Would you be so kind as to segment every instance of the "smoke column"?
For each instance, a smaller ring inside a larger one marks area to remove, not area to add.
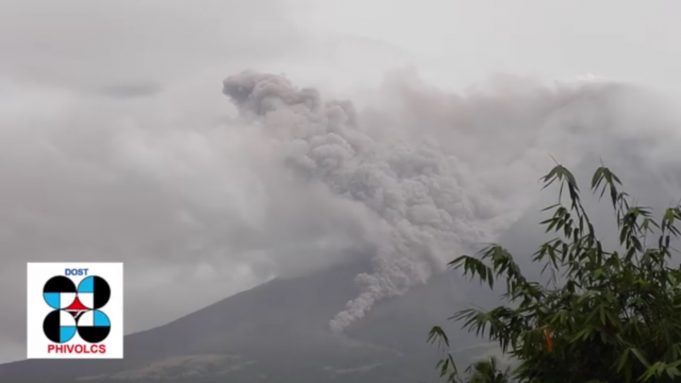
[[[475,206],[460,183],[461,174],[457,173],[456,159],[441,152],[436,145],[380,144],[358,128],[352,103],[336,101],[323,102],[315,90],[294,88],[284,77],[245,72],[224,80],[224,93],[230,97],[243,115],[261,119],[267,129],[276,129],[285,142],[289,165],[312,182],[322,182],[336,194],[363,204],[380,217],[385,226],[385,241],[377,245],[373,272],[358,274],[355,281],[361,288],[360,295],[349,301],[346,308],[329,322],[333,330],[340,331],[353,321],[364,316],[377,300],[404,293],[411,286],[425,282],[436,269],[442,269],[443,261],[469,243],[483,241],[485,232],[475,212]]]
[[[379,141],[364,130],[351,103],[346,101],[323,101],[315,89],[297,89],[283,76],[245,72],[225,79],[223,91],[237,107],[242,118],[260,125],[281,144],[288,167],[307,182],[321,183],[338,196],[361,204],[379,219],[381,235],[372,258],[373,270],[357,275],[355,281],[361,291],[329,322],[332,330],[341,331],[354,321],[364,316],[376,302],[384,298],[402,294],[412,286],[424,283],[448,261],[463,251],[476,250],[482,242],[489,241],[509,224],[508,201],[501,201],[499,190],[487,192],[489,188],[479,185],[480,174],[436,143],[425,140]],[[596,102],[604,92],[600,86],[572,86],[557,90],[543,89],[537,93],[474,105],[460,105],[456,118],[461,125],[473,117],[481,119],[483,128],[472,133],[482,135],[478,151],[490,153],[487,168],[496,170],[498,178],[510,180],[508,173],[518,173],[513,163],[528,164],[538,157],[534,146],[551,145],[564,148],[566,153],[587,150],[579,130],[580,121],[564,111],[572,105],[585,110],[587,124],[599,123],[597,114],[579,105],[586,99],[586,105],[603,105]],[[489,126],[504,126],[504,115],[518,114],[517,110],[524,111],[536,121],[520,117],[517,129],[490,130]],[[462,152],[476,153],[463,140],[450,143]],[[549,155],[542,151],[540,171],[544,170]],[[485,146],[496,140],[504,152]],[[571,130],[564,133],[563,125],[572,126]],[[512,161],[512,156],[523,157],[520,161]],[[526,98],[527,106],[516,100]],[[533,169],[530,173],[536,178],[538,174]],[[482,108],[492,104],[488,112]],[[475,109],[473,114],[464,109]]]

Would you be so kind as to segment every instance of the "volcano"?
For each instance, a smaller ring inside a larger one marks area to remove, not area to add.
[[[458,288],[453,274],[447,273],[434,277],[428,284],[416,287],[404,295],[380,302],[364,319],[358,321],[341,333],[330,331],[329,321],[357,291],[352,278],[369,266],[362,263],[352,262],[332,267],[303,277],[275,280],[230,297],[170,323],[150,330],[126,336],[124,360],[30,360],[0,365],[0,382],[148,382],[152,381],[195,382],[410,382],[433,381],[436,377],[437,348],[426,343],[426,334],[433,324],[444,324],[453,311],[464,303],[467,292]],[[475,340],[467,334],[450,329],[458,350],[465,350],[466,359],[476,352]]]

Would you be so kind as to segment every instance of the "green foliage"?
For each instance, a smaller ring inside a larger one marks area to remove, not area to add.
[[[650,208],[632,205],[628,195],[620,190],[621,180],[606,167],[597,168],[591,182],[591,191],[601,198],[607,193],[614,213],[619,236],[619,245],[607,251],[599,238],[583,204],[575,177],[565,167],[558,165],[542,178],[545,187],[558,185],[558,202],[544,209],[550,217],[542,222],[551,238],[540,246],[532,258],[551,276],[549,283],[541,284],[528,281],[508,251],[497,244],[488,246],[476,257],[463,255],[450,262],[450,266],[489,286],[502,281],[504,305],[488,310],[469,308],[455,314],[452,318],[462,322],[465,329],[498,343],[502,351],[520,363],[512,373],[519,382],[666,382],[681,381],[681,272],[678,266],[671,267],[672,238],[681,235],[677,225],[681,218],[681,205],[667,209],[659,221],[654,219]],[[437,367],[448,382],[462,382],[451,355],[447,351]],[[431,330],[429,340],[448,350],[450,342],[440,327]],[[478,382],[506,380],[474,380]]]
[[[509,371],[507,368],[504,372],[500,372],[495,358],[489,358],[488,360],[480,361],[473,364],[467,368],[466,372],[468,373],[467,382],[472,383],[509,383]]]

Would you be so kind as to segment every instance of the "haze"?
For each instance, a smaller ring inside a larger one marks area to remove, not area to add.
[[[370,297],[360,295],[338,318],[351,321],[361,318],[366,302],[399,294],[429,277],[449,255],[429,248],[420,257],[374,257],[394,230],[409,238],[408,250],[428,242],[403,234],[418,226],[417,236],[431,237],[422,227],[425,221],[440,230],[474,226],[475,235],[436,242],[462,248],[498,236],[533,203],[532,187],[552,154],[573,165],[601,150],[607,133],[621,138],[604,151],[617,164],[619,149],[638,143],[647,149],[646,164],[662,169],[677,169],[678,118],[673,111],[681,95],[681,52],[678,2],[569,1],[559,4],[543,1],[275,1],[61,1],[1,0],[0,5],[0,250],[4,262],[0,272],[0,362],[24,358],[24,278],[26,261],[121,260],[126,264],[126,331],[131,332],[156,326],[276,277],[303,275],[354,256],[379,260],[366,285],[398,287]],[[433,211],[426,202],[402,216],[384,212],[383,206],[338,183],[337,173],[296,173],[288,161],[292,139],[310,138],[292,129],[308,123],[286,119],[289,103],[276,104],[281,120],[260,115],[253,105],[233,105],[223,92],[223,80],[248,70],[291,82],[279,89],[297,96],[300,88],[313,87],[323,100],[351,100],[355,112],[344,114],[340,129],[372,140],[362,158],[378,168],[386,164],[396,175],[424,157],[445,169],[434,177],[449,186],[411,193],[408,174],[395,177],[396,193],[426,195],[434,207],[450,206],[452,220],[432,223]],[[568,103],[576,107],[547,121],[544,116]],[[661,187],[655,203],[667,203],[674,197]],[[670,191],[681,181],[676,174],[668,178]],[[351,114],[360,122],[348,123]]]

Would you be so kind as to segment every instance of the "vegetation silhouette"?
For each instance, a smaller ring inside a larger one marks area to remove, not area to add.
[[[494,359],[476,363],[460,374],[450,351],[450,342],[442,327],[434,326],[427,340],[440,346],[444,354],[437,364],[440,375],[450,382],[508,382],[511,377],[518,382],[648,382],[661,383],[681,380],[681,271],[678,265],[672,265],[673,239],[681,234],[677,226],[681,216],[681,205],[666,209],[659,220],[653,218],[652,208],[633,205],[628,194],[620,190],[621,180],[605,166],[598,167],[591,180],[591,189],[601,201],[607,195],[614,213],[619,244],[608,250],[599,237],[582,202],[578,185],[572,173],[560,164],[541,178],[545,187],[558,186],[558,201],[544,210],[550,217],[541,222],[550,238],[533,254],[532,261],[541,265],[548,282],[540,283],[528,280],[509,252],[498,244],[489,245],[476,256],[462,255],[448,264],[467,276],[493,288],[497,283],[501,283],[503,305],[491,309],[467,308],[449,318],[462,322],[464,328],[499,345],[502,353],[518,363],[511,372],[500,372]]]

